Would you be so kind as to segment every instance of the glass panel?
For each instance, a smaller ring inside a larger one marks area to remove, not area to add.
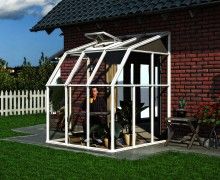
[[[131,36],[125,36],[119,37],[124,41],[125,39],[126,41],[128,37],[129,38],[136,37],[137,39],[137,40],[131,43],[124,46],[122,47],[129,47],[136,44],[148,39],[156,35],[154,34],[150,35],[149,33],[149,35],[145,34],[139,34],[141,35]]]
[[[112,52],[107,52],[106,55],[101,64],[92,81],[92,85],[101,84],[111,84],[112,81],[116,74],[117,70],[117,65],[119,65],[124,57],[125,51],[110,51]]]
[[[69,126],[68,139],[70,144],[81,145],[86,146],[86,109],[85,105],[86,101],[86,87],[70,87],[69,91]]]
[[[167,87],[161,87],[159,91],[160,95],[160,100],[158,100],[160,105],[159,108],[160,106],[159,111],[160,109],[159,113],[160,117],[159,115],[159,122],[160,122],[158,126],[155,127],[155,136],[159,137],[158,138],[158,140],[165,140],[167,137],[167,128],[166,124],[167,112]]]
[[[65,58],[58,71],[55,75],[53,79],[51,84],[56,85],[63,85],[68,77],[75,64],[75,63],[79,57],[77,56],[67,55],[67,57]]]
[[[167,74],[168,76],[167,72],[168,74],[167,69],[167,56],[165,56],[155,55],[154,61],[155,59],[155,65],[157,68],[155,70],[155,84],[160,84],[167,85]],[[173,68],[176,69],[174,68],[179,68],[174,66]],[[181,80],[185,80],[184,78]]]
[[[133,108],[132,94],[129,94],[128,96],[127,92],[131,92],[133,88],[129,87],[118,87],[116,88],[115,89],[115,103],[116,110],[115,129],[115,148],[117,149],[127,147],[132,145],[132,110],[133,112],[132,106]]]
[[[154,141],[163,140],[163,138],[165,139],[165,137],[163,137],[161,135],[161,104],[160,106],[161,102],[161,95],[160,93],[162,88],[160,87],[156,87],[154,88],[155,90],[155,99],[154,104],[155,102],[155,107],[154,114],[155,112],[154,127]]]
[[[151,128],[150,113],[150,88],[148,87],[142,87],[140,91],[141,91],[140,94],[141,95],[139,104],[137,101],[136,107],[137,115],[136,114],[137,119],[136,124],[136,137],[137,135],[136,143],[137,145],[147,143],[151,142],[150,141],[151,135],[151,131],[150,126]],[[138,92],[138,89],[139,88],[136,88],[136,92]],[[138,93],[137,94],[136,96],[138,96]]]
[[[109,139],[110,135],[110,132],[109,125],[111,117],[110,108],[110,93],[106,87],[91,87],[90,90],[90,95],[89,99],[90,107],[90,146],[93,147],[99,148],[108,149],[110,144],[107,144],[111,141]]]
[[[70,84],[81,85],[86,85],[88,80],[94,69],[96,65],[101,54],[102,53],[87,53],[83,58],[80,64],[78,64],[78,68],[71,80],[70,83]],[[69,76],[73,68],[69,71],[68,77]]]
[[[90,147],[102,148],[109,149],[108,142],[110,133],[109,128],[109,124],[111,116],[110,115],[110,100],[109,93],[110,93],[106,87],[98,87],[100,88],[94,87],[90,88],[90,94],[89,98],[90,108],[90,126],[88,131],[87,126],[87,113],[86,115],[87,110],[86,87],[72,87],[72,106],[71,110],[72,110],[70,118],[69,135],[69,143],[72,144],[87,146],[87,142],[90,141]],[[87,133],[89,131],[90,137],[87,141]]]
[[[168,37],[167,36],[160,39],[154,41],[144,45],[137,48],[136,50],[149,51],[159,52],[166,53],[168,52]]]
[[[65,126],[65,118],[64,120],[65,111],[64,113],[65,107],[65,102],[64,87],[51,87],[50,90],[50,98],[49,96],[50,102],[49,121],[49,139],[52,140],[59,142],[63,142],[64,144],[65,132],[64,134]]]

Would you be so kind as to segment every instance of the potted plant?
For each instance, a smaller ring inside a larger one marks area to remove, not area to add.
[[[187,104],[185,99],[181,98],[180,97],[178,104],[179,107],[176,111],[176,116],[179,117],[186,117],[186,112],[185,108],[186,104]]]
[[[205,134],[204,145],[208,147],[209,147],[214,145],[217,149],[218,144],[218,140],[217,135],[215,131],[216,126],[219,126],[220,124],[220,103],[216,103],[212,104],[205,104],[200,106],[196,114],[195,113],[195,118],[198,119],[198,123],[200,123],[200,125],[203,125],[199,128],[203,127],[203,136],[205,131],[206,136]]]
[[[126,101],[120,101],[120,107],[122,108],[117,108],[116,111],[116,130],[117,128],[116,134],[119,135],[120,135],[119,131],[122,132],[123,132],[125,141],[126,144],[129,145],[131,144],[132,126],[132,101],[128,100],[124,100]],[[136,116],[138,114],[147,108],[149,106],[144,106],[144,103],[139,103],[141,104],[136,104],[136,109],[135,107],[136,114],[135,112]]]
[[[198,110],[195,116],[199,121],[200,123],[210,125],[216,124],[219,125],[220,123],[220,104],[216,103],[214,104],[209,104],[201,105]]]

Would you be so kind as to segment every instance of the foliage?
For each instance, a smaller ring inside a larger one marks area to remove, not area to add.
[[[53,63],[51,63],[51,62],[48,58],[44,56],[44,53],[42,53],[39,62],[38,77],[39,75],[38,85],[38,89],[45,89],[45,85],[47,82],[53,71],[55,67]]]
[[[55,66],[54,65],[47,57],[46,58],[42,52],[39,62],[39,66],[32,66],[30,62],[25,58],[24,57],[23,63],[20,67],[16,67],[21,70],[15,73],[17,74],[10,74],[10,72],[5,67],[8,63],[0,58],[0,82],[1,82],[0,86],[0,90],[44,90],[45,88],[46,83],[53,71]]]
[[[38,73],[36,68],[31,66],[30,62],[27,62],[26,58],[24,58],[24,60],[21,71],[18,75],[17,80],[17,89],[24,89],[29,90],[38,89],[37,85],[38,79]]]
[[[4,70],[1,70],[0,73],[0,90],[11,90],[16,88],[16,82],[13,76],[11,76],[9,72]]]
[[[184,109],[186,105],[187,104],[185,99],[181,98],[179,100],[179,107],[180,109]]]
[[[4,59],[0,58],[0,69],[5,68],[9,65],[8,64]]]
[[[197,112],[195,116],[200,122],[201,120],[201,123],[214,124],[220,124],[220,103],[216,103],[212,104],[206,104],[202,105],[199,107]]]
[[[126,101],[120,101],[121,110],[120,108],[117,108],[116,110],[116,114],[117,122],[123,127],[121,128],[126,128],[129,132],[130,133],[131,133],[132,117],[132,101],[128,100],[124,100]],[[149,106],[144,106],[144,103],[139,103],[141,104],[136,104],[135,111],[136,111],[136,115],[138,114],[147,108]]]

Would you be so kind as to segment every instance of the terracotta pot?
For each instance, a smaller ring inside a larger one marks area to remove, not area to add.
[[[108,138],[104,138],[104,144],[107,149],[109,146],[109,142]]]
[[[81,143],[82,141],[81,137],[79,137],[69,136],[69,143],[73,144],[77,143]]]
[[[131,145],[132,135],[128,133],[125,133],[124,136],[125,144],[129,146]]]

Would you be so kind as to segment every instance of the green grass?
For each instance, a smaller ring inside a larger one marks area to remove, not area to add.
[[[13,131],[10,129],[22,127],[35,125],[38,124],[42,124],[46,122],[45,118],[45,114],[37,114],[35,115],[28,115],[14,116],[10,116],[6,117],[0,116],[0,139],[7,137],[14,136],[23,135],[23,133]]]
[[[169,152],[148,157],[144,159],[134,161],[124,160],[120,160],[104,157],[98,157],[83,153],[77,153],[47,148],[31,145],[17,143],[4,141],[0,141],[0,179],[78,179],[220,179],[220,158],[194,154],[185,154],[174,152]],[[16,134],[9,129],[11,128],[33,125],[35,124],[44,122],[44,115],[39,115],[37,116],[23,117],[23,116],[15,118],[14,117],[4,118],[0,120],[1,137],[7,137]],[[13,118],[18,122],[12,122]],[[5,130],[8,133],[4,133]]]

